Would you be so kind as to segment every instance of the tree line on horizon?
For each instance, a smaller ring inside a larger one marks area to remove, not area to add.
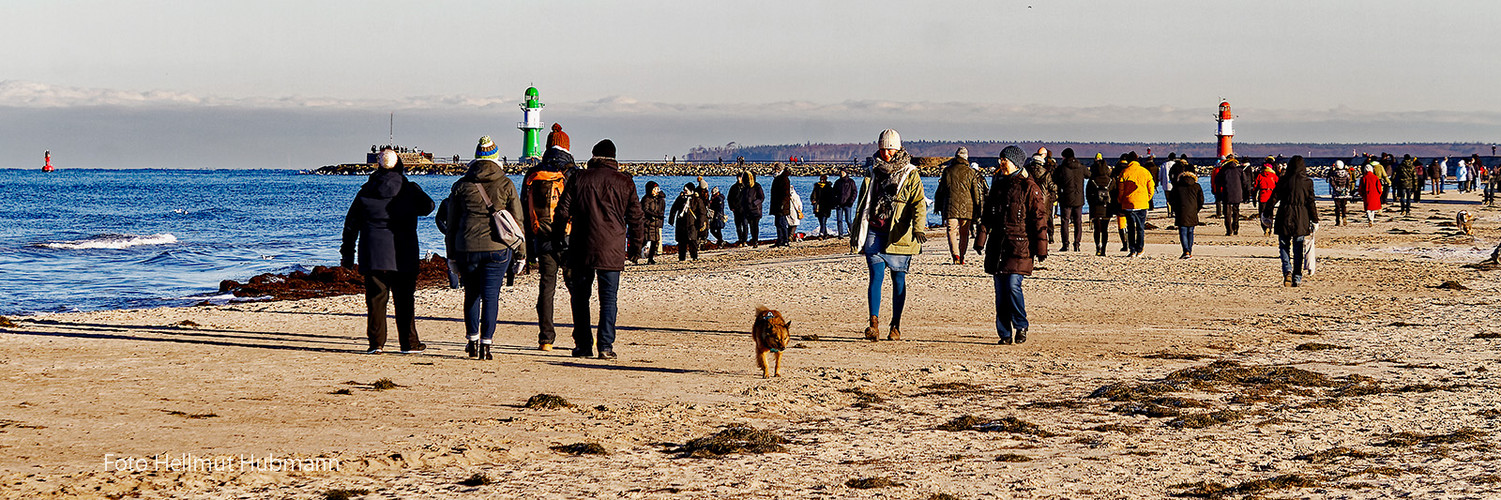
[[[1046,146],[1056,157],[1064,148],[1072,148],[1078,157],[1092,157],[1097,153],[1112,158],[1131,151],[1144,155],[1150,153],[1162,158],[1171,153],[1198,158],[1211,158],[1217,155],[1217,144],[1213,142],[1174,142],[1152,143],[1145,142],[1003,141],[918,140],[904,142],[903,147],[915,157],[951,157],[959,146],[967,147],[971,157],[981,158],[998,156],[1000,150],[1009,145],[1015,144],[1030,152]],[[1473,142],[1441,143],[1437,142],[1383,143],[1288,143],[1239,143],[1234,145],[1235,154],[1242,157],[1285,156],[1301,155],[1311,158],[1347,158],[1365,153],[1378,155],[1384,152],[1400,156],[1406,154],[1424,158],[1443,157],[1494,156],[1493,144]],[[755,162],[782,161],[794,156],[808,162],[825,161],[862,161],[874,152],[874,143],[809,143],[804,144],[754,145],[747,146],[734,143],[715,147],[698,146],[691,149],[684,158],[695,161],[733,161],[739,158]]]

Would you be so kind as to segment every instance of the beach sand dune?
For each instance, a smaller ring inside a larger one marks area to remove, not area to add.
[[[431,350],[425,356],[364,355],[362,296],[210,307],[115,311],[37,316],[0,330],[0,490],[13,497],[310,497],[366,491],[371,497],[664,498],[1158,498],[1175,494],[1206,497],[1486,497],[1501,491],[1499,436],[1497,272],[1471,268],[1496,242],[1501,212],[1470,206],[1480,233],[1472,240],[1438,224],[1453,207],[1420,205],[1413,217],[1321,230],[1318,272],[1299,288],[1283,288],[1274,245],[1257,234],[1225,238],[1217,220],[1200,228],[1194,260],[1179,260],[1174,235],[1152,231],[1145,259],[1056,252],[1025,285],[1033,329],[1025,345],[995,346],[993,290],[980,265],[952,266],[937,232],[913,265],[901,342],[864,342],[866,267],[836,240],[779,250],[712,252],[696,263],[628,268],[622,280],[618,361],[570,358],[567,327],[560,327],[559,351],[535,351],[535,280],[525,276],[504,293],[494,362],[464,359],[460,291],[435,289],[418,292],[418,328]],[[761,379],[748,332],[755,305],[776,307],[794,324],[781,378]],[[762,430],[748,452],[708,458],[716,448],[684,446],[736,425]],[[234,456],[236,465],[208,471],[154,464],[124,472],[107,459]],[[567,398],[571,408],[526,409],[528,398],[543,393]],[[335,460],[339,470],[280,470],[268,455],[307,469]],[[562,290],[558,322],[571,322]]]

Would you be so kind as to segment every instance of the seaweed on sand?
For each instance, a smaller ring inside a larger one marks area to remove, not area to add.
[[[560,396],[545,393],[535,395],[529,398],[523,407],[531,409],[548,409],[571,408],[576,406],[564,398]]]
[[[1329,449],[1297,456],[1293,459],[1317,463],[1323,463],[1330,462],[1340,457],[1363,458],[1368,458],[1375,455],[1347,447],[1335,447]]]
[[[1473,442],[1487,436],[1485,432],[1466,427],[1450,433],[1434,434],[1424,434],[1409,432],[1399,432],[1388,435],[1387,440],[1376,444],[1377,446],[1390,447],[1406,447],[1424,444],[1455,444]]]
[[[1181,416],[1169,422],[1167,426],[1178,428],[1188,428],[1195,429],[1208,427],[1238,420],[1244,417],[1244,413],[1239,411],[1231,410],[1222,410],[1211,412],[1191,415]]]
[[[760,430],[750,426],[736,424],[710,435],[694,439],[674,450],[682,458],[717,458],[733,454],[754,454],[784,452],[789,441],[781,435],[769,430]]]
[[[858,489],[868,489],[904,486],[904,483],[899,483],[887,478],[881,477],[868,477],[866,478],[850,479],[844,484],[848,487]]]
[[[965,415],[953,419],[946,423],[938,426],[938,430],[957,431],[973,430],[983,432],[1003,432],[1032,435],[1039,437],[1052,437],[1060,435],[1041,428],[1035,424],[1010,416],[995,420],[986,420],[970,415]]]
[[[561,453],[573,455],[609,455],[608,451],[601,445],[597,443],[586,442],[564,445],[559,445],[548,447],[552,450]]]

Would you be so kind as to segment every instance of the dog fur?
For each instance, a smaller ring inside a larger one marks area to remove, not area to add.
[[[779,376],[782,352],[787,347],[791,322],[787,321],[778,311],[769,309],[764,306],[757,306],[755,313],[755,317],[751,334],[755,342],[757,365],[763,370],[763,378]],[[769,351],[773,355],[775,363],[774,371],[769,368],[766,356]]]
[[[1468,211],[1461,210],[1456,215],[1456,227],[1464,234],[1473,236],[1472,222],[1473,218]]]

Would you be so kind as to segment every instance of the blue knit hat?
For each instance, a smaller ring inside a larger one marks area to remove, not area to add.
[[[479,139],[475,152],[475,160],[482,159],[499,160],[499,151],[498,147],[492,140],[490,136],[484,136]]]
[[[1024,166],[1025,154],[1019,147],[1012,145],[1013,146],[1008,146],[1002,150],[1000,156],[1010,162],[1015,167],[1020,169]]]

